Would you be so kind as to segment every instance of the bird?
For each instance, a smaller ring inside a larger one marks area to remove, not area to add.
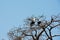
[[[44,28],[45,27],[45,23],[44,23],[40,21],[38,21],[37,24],[40,28]]]
[[[55,19],[51,18],[51,22]]]
[[[36,22],[38,23],[38,25],[42,22],[40,21]]]
[[[33,18],[29,18],[28,20],[32,21],[30,23],[31,28],[35,23],[35,20],[37,19]]]
[[[36,23],[34,21],[31,21],[30,26],[32,26]]]

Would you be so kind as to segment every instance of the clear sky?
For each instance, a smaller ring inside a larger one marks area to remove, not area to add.
[[[0,0],[0,40],[3,38],[7,40],[8,40],[7,37],[7,32],[12,28],[15,26],[17,26],[22,25],[24,20],[26,17],[34,15],[37,16],[44,14],[45,15],[48,17],[52,15],[56,15],[56,14],[60,13],[60,0]]]

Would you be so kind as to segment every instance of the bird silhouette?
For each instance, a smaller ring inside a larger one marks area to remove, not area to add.
[[[28,20],[32,21],[30,23],[31,28],[35,23],[35,20],[37,19],[33,18],[29,18]]]
[[[40,28],[44,28],[45,26],[45,24],[43,22],[39,21],[38,20],[37,24]]]
[[[41,21],[36,22],[38,23],[39,26],[41,22]]]
[[[55,19],[51,18],[51,22]]]
[[[33,26],[35,23],[33,20],[30,24],[30,26]]]

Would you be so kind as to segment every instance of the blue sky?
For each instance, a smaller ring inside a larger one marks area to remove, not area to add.
[[[36,16],[42,15],[42,14],[47,16],[48,17],[52,15],[56,15],[56,14],[60,13],[60,0],[0,0],[0,40],[3,38],[7,40],[8,40],[7,37],[7,32],[12,28],[15,26],[17,26],[22,25],[25,18],[29,16],[35,15]]]

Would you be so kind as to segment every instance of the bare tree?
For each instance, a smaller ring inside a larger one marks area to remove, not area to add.
[[[54,37],[56,37],[60,36],[60,34],[55,34],[53,36],[52,32],[53,34],[52,29],[56,33],[55,31],[57,31],[57,30],[54,30],[55,29],[53,28],[57,28],[58,29],[60,26],[60,16],[58,15],[56,16],[55,15],[51,16],[52,17],[48,20],[45,16],[34,17],[26,18],[28,19],[24,20],[25,24],[21,27],[17,27],[16,29],[16,27],[12,29],[8,32],[8,37],[9,35],[10,40],[23,40],[21,39],[26,40],[28,39],[29,40],[53,40]]]

